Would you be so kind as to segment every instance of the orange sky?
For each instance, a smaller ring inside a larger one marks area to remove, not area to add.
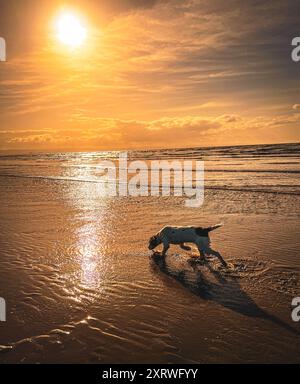
[[[68,2],[48,0],[0,1],[0,35],[6,39],[8,61],[0,63],[0,150],[84,150],[225,145],[300,141],[300,64],[291,60],[291,39],[300,34],[298,17],[300,8],[294,1],[250,1],[245,4],[241,1],[201,0],[172,0],[168,1],[114,0],[107,1],[83,0]],[[53,23],[62,10],[77,14],[87,29],[87,37],[82,46],[72,49],[58,41]]]

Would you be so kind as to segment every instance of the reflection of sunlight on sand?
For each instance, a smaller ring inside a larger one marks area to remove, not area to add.
[[[95,225],[91,224],[86,224],[78,230],[77,235],[78,240],[77,244],[78,256],[81,268],[80,279],[82,285],[88,287],[94,287],[99,285],[101,277],[99,269],[101,269],[102,257],[101,240],[101,233],[98,237],[95,229]],[[100,249],[98,248],[100,245]]]
[[[108,244],[108,234],[109,229],[107,225],[106,215],[109,208],[109,199],[103,196],[102,189],[106,187],[100,183],[80,182],[70,183],[70,188],[67,192],[67,198],[69,203],[79,211],[73,220],[76,225],[73,232],[74,240],[75,262],[80,265],[80,270],[77,270],[74,276],[74,283],[78,289],[94,288],[97,287],[97,292],[101,291],[102,282],[106,267],[103,260]],[[80,170],[80,176],[87,180],[91,179],[91,170],[88,166]]]

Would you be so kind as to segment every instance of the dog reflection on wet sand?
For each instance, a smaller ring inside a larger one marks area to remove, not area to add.
[[[268,320],[289,331],[299,336],[300,334],[296,329],[275,316],[267,312],[258,306],[255,302],[242,288],[238,277],[233,274],[234,270],[229,271],[229,269],[222,267],[218,269],[211,265],[209,261],[199,264],[195,258],[183,261],[180,268],[172,265],[168,261],[160,252],[154,252],[151,258],[151,264],[153,269],[158,269],[166,275],[173,278],[180,283],[191,292],[202,299],[214,301],[226,308],[246,316],[259,318]]]

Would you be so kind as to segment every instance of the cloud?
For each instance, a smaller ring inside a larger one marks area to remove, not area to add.
[[[199,116],[167,117],[149,121],[139,120],[131,120],[95,117],[80,112],[73,115],[66,121],[63,129],[53,129],[12,131],[7,130],[0,133],[1,148],[28,149],[36,148],[40,149],[95,150],[120,149],[157,148],[207,146],[239,144],[247,137],[249,143],[254,143],[257,139],[261,142],[268,142],[271,138],[281,141],[283,131],[287,137],[299,127],[300,119],[300,114],[288,115],[279,115],[271,119],[260,116],[253,118],[246,118],[239,115],[223,115],[212,118]]]
[[[15,137],[8,140],[8,143],[12,144],[16,143],[27,144],[37,144],[54,142],[55,141],[52,134],[34,135],[36,134],[25,137]]]
[[[223,115],[218,118],[219,121],[222,121],[228,123],[236,123],[241,121],[242,120],[241,116],[233,114],[229,115]]]
[[[191,116],[171,118],[163,118],[149,121],[127,120],[108,118],[103,118],[86,116],[82,114],[74,114],[69,120],[65,122],[65,129],[59,129],[29,130],[13,131],[7,130],[0,133],[2,147],[25,148],[31,148],[38,145],[40,147],[62,147],[74,146],[76,147],[104,149],[111,148],[137,148],[145,146],[159,147],[182,146],[190,145],[196,140],[199,144],[208,133],[213,134],[223,129],[226,122],[216,119],[208,119],[197,116]],[[70,128],[76,126],[76,128]]]
[[[18,1],[13,0],[5,5],[0,16],[0,24],[8,38],[10,58],[2,67],[0,102],[2,147],[51,148],[57,147],[92,148],[117,148],[124,147],[211,145],[238,142],[250,143],[267,139],[295,141],[300,137],[295,127],[298,121],[289,114],[280,115],[281,111],[294,103],[300,90],[296,66],[291,63],[289,39],[292,32],[298,28],[299,5],[292,1],[241,2],[236,0],[172,0],[166,1],[116,0],[97,2],[90,0],[77,0],[91,25],[89,45],[78,54],[71,55],[49,38],[48,21],[60,1],[45,0],[39,7],[34,0],[23,2],[17,16],[13,10]],[[292,109],[298,111],[298,103]]]

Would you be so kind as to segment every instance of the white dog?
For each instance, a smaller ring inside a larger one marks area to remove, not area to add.
[[[190,247],[185,245],[184,243],[193,243],[197,246],[200,255],[200,259],[205,260],[205,255],[212,255],[217,257],[225,267],[227,265],[220,253],[211,249],[210,246],[209,232],[213,230],[222,226],[222,224],[218,224],[213,226],[205,228],[201,227],[179,227],[167,226],[162,229],[155,235],[150,238],[148,247],[151,251],[159,245],[163,244],[162,256],[165,256],[170,244],[178,244],[182,249],[187,250],[191,250]]]

